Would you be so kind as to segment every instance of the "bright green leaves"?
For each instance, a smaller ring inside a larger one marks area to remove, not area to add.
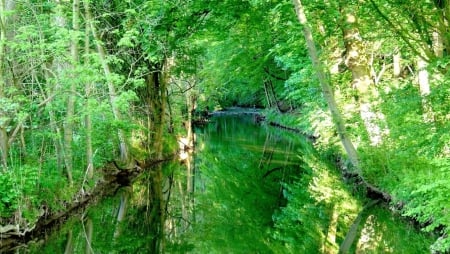
[[[124,113],[126,113],[130,111],[130,106],[132,103],[133,102],[137,102],[138,100],[138,98],[135,92],[133,91],[125,91],[121,93],[120,93],[118,97],[117,98],[116,103],[119,109]]]
[[[129,47],[131,48],[135,46],[136,45],[137,37],[137,36],[139,33],[136,29],[133,29],[126,31],[122,38],[119,40],[118,45],[118,46]]]
[[[17,179],[14,179],[14,176],[12,172],[8,171],[8,172],[0,174],[0,215],[5,218],[11,215],[11,213],[15,211],[18,205],[18,200],[20,196],[20,190],[15,187],[16,183]]]

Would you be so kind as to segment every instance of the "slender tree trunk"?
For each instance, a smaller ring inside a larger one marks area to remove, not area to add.
[[[72,121],[74,113],[73,102],[73,94],[69,94],[68,96],[66,116],[64,120],[63,127],[64,132],[63,137],[64,161],[66,174],[69,184],[72,185],[73,183],[72,170],[73,166],[72,159],[72,148],[73,126]],[[63,13],[63,3],[59,0],[55,0],[56,3],[54,21],[56,26],[61,29],[65,29],[67,23],[65,17]],[[53,62],[54,68],[57,75],[56,79],[59,84],[60,78],[69,68],[69,64],[64,60],[60,59],[61,56],[56,56]]]
[[[188,192],[184,192],[181,181],[178,181],[178,188],[180,193],[181,207],[181,213],[182,219],[183,219],[181,223],[182,225],[182,230],[183,232],[187,229],[189,225],[188,223],[189,219],[189,215],[188,210],[189,212],[189,206],[188,208],[190,194]]]
[[[54,139],[54,143],[57,161],[57,167],[62,169],[64,162],[64,152],[62,140],[62,132],[59,126],[58,126],[55,114],[51,106],[48,110],[50,124],[50,128],[55,135]],[[56,93],[59,87],[54,87],[48,86],[45,88],[41,85],[37,77],[33,78],[38,84],[39,88],[40,88],[43,99],[43,101],[49,101],[49,98],[53,96],[52,94]],[[51,83],[50,78],[50,74],[47,68],[43,70],[45,79],[50,85]],[[36,76],[36,74],[33,75]]]
[[[85,95],[86,99],[85,102],[85,111],[86,109],[85,117],[86,139],[86,156],[87,174],[89,179],[92,179],[94,171],[93,155],[92,138],[92,127],[91,112],[90,101],[91,89],[92,85],[91,82],[86,82],[85,87]],[[87,65],[91,62],[89,61],[90,45],[90,27],[88,22],[86,22],[85,27],[85,43],[84,48],[85,46],[85,65]]]
[[[355,148],[353,144],[349,138],[345,126],[344,121],[338,108],[330,85],[325,73],[323,66],[319,60],[316,48],[313,39],[312,33],[306,18],[301,0],[293,0],[297,16],[300,23],[303,27],[303,32],[307,45],[308,51],[314,67],[317,76],[321,85],[323,95],[327,102],[330,111],[339,136],[349,158],[349,159],[355,170],[360,172],[359,159]]]
[[[67,234],[67,240],[65,248],[64,254],[72,254],[74,251],[73,234],[73,230],[71,229],[70,229]]]
[[[66,116],[64,124],[64,144],[65,156],[66,168],[70,184],[73,184],[72,174],[73,166],[73,158],[72,147],[74,127],[75,98],[76,87],[75,83],[76,77],[72,76],[72,81],[70,85],[70,92],[67,99],[67,107]],[[78,38],[77,36],[74,36],[71,41],[71,45],[72,67],[73,70],[71,75],[74,75],[79,61]],[[80,27],[79,22],[79,0],[73,0],[72,9],[72,28],[75,33],[79,32]]]
[[[85,235],[86,239],[85,254],[93,254],[92,242],[93,230],[93,224],[92,219],[88,218],[87,219],[85,225]]]
[[[190,147],[194,146],[193,145],[193,138],[192,117],[195,107],[195,102],[196,104],[195,97],[190,91],[187,91],[186,94],[186,100],[188,111],[187,117],[188,117],[186,125],[187,137],[187,145]]]
[[[5,92],[6,88],[15,86],[18,87],[17,80],[14,76],[14,72],[15,64],[14,60],[7,59],[8,51],[7,42],[13,41],[15,36],[16,14],[11,14],[11,12],[15,10],[15,0],[0,0],[0,99],[3,103],[7,104],[14,101],[14,97],[12,97]],[[9,124],[12,122],[13,118],[12,116],[16,113],[16,109],[12,112],[7,110],[7,105],[2,105],[0,108],[0,164],[6,172],[8,165],[8,161],[10,146],[19,131],[22,127],[23,122],[18,122],[11,134],[8,133]]]
[[[132,187],[125,187],[127,188],[123,188],[121,195],[120,203],[117,216],[117,222],[114,234],[114,238],[116,239],[120,236],[121,232],[121,227],[122,227],[121,223],[125,218],[128,205],[129,201],[130,195],[132,192]]]
[[[109,65],[107,61],[107,56],[100,38],[95,27],[90,9],[89,0],[84,0],[84,5],[86,12],[86,22],[89,23],[92,35],[93,35],[97,48],[98,53],[104,72],[108,87],[111,106],[112,110],[115,120],[119,121],[122,120],[121,114],[117,105],[116,106],[117,95],[115,87],[112,78],[112,73],[110,69]],[[120,153],[120,158],[122,162],[127,163],[130,161],[129,156],[129,151],[128,146],[126,142],[126,138],[123,130],[119,128],[118,133]]]
[[[270,92],[273,98],[274,102],[275,105],[277,110],[279,111],[277,112],[281,112],[280,105],[276,95],[272,80],[268,79],[267,83],[270,89]]]
[[[264,90],[268,106],[268,108],[271,108],[272,106],[271,100],[269,94],[269,93],[265,79],[263,82]]]
[[[0,0],[0,100],[4,100],[6,95],[5,94],[5,80],[6,82],[4,63],[5,63],[6,45],[5,45],[7,40],[6,35],[6,29],[5,4],[4,0]],[[7,127],[8,119],[7,112],[4,111],[4,109],[0,108],[0,156],[1,164],[3,167],[3,171],[7,170],[8,163],[7,163],[9,151],[8,138]]]
[[[362,221],[366,221],[369,214],[368,211],[369,209],[379,202],[379,200],[373,200],[364,206],[355,219],[353,223],[349,229],[339,249],[339,254],[344,254],[349,253],[351,247],[354,243],[357,236],[360,235],[358,232],[361,227],[359,226],[361,222]]]
[[[172,134],[173,132],[174,134],[174,119],[173,121],[174,116],[173,112],[170,98],[169,94],[169,90],[167,88],[166,91],[167,106],[168,122],[168,132]]]
[[[193,181],[193,169],[191,163],[191,157],[190,152],[192,148],[194,145],[194,135],[192,125],[192,115],[195,109],[196,99],[195,95],[188,91],[186,94],[187,104],[188,110],[187,131],[187,140],[189,148],[189,150],[185,151],[187,155],[186,160],[186,167],[187,173],[186,175],[187,179],[186,178],[187,189],[186,187],[188,197],[194,190]]]

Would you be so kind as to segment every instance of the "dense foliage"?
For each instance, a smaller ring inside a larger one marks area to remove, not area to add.
[[[449,67],[450,37],[448,31],[450,11],[449,1],[389,1],[381,0],[345,1],[275,0],[145,1],[62,1],[0,0],[0,224],[14,224],[26,229],[47,209],[59,211],[78,194],[89,190],[101,176],[97,169],[108,161],[117,160],[124,166],[149,157],[160,158],[172,149],[176,135],[185,134],[192,111],[212,110],[234,105],[266,108],[269,119],[281,122],[280,114],[290,114],[286,124],[319,137],[316,144],[321,153],[346,155],[350,169],[356,160],[340,143],[343,131],[356,149],[359,162],[356,170],[364,179],[392,196],[392,206],[402,204],[402,213],[417,221],[422,229],[440,235],[431,247],[435,251],[450,251],[450,218],[448,197],[450,168],[449,155]],[[331,107],[316,77],[319,69],[311,63],[311,53],[305,45],[312,39],[318,49],[320,68],[334,92],[330,95],[338,104]],[[305,194],[294,185],[290,187],[289,202],[294,205]],[[308,21],[302,25],[298,22],[294,4],[303,8]],[[288,209],[278,217],[278,225],[285,227],[284,220],[296,214]],[[302,37],[305,26],[313,31],[313,38]],[[338,119],[330,112],[339,112],[343,119]]]

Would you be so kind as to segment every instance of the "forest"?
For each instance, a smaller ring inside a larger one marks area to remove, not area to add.
[[[149,169],[151,164],[169,160],[179,149],[179,139],[187,140],[185,148],[194,147],[193,123],[206,121],[203,116],[232,107],[260,109],[264,121],[298,131],[312,141],[319,157],[335,163],[350,188],[357,189],[353,194],[383,201],[387,209],[433,239],[427,247],[429,253],[450,253],[450,123],[450,0],[418,0],[413,2],[398,0],[141,0],[0,0],[0,241],[32,232],[42,219],[68,211],[74,203],[94,194],[106,175],[119,175],[128,169],[150,172],[149,181],[155,194],[161,194],[162,169]],[[284,192],[287,204],[272,219],[276,229],[270,239],[283,243],[279,250],[272,249],[271,253],[311,253],[297,246],[298,225],[307,223],[308,213],[296,202],[313,197],[289,182]],[[337,253],[347,230],[342,229],[343,236],[327,239],[330,243],[318,251],[324,253]],[[340,212],[345,213],[345,206],[331,208],[324,200],[317,203],[327,207],[330,219]],[[331,228],[331,220],[323,222]],[[328,238],[318,234],[312,238]],[[165,206],[162,201],[154,206]]]

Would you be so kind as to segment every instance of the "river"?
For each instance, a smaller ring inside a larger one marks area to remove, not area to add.
[[[196,128],[195,154],[156,167],[138,177],[130,186],[120,189],[115,196],[107,197],[67,220],[64,225],[50,233],[46,239],[37,240],[17,250],[16,253],[336,253],[356,218],[360,217],[349,251],[351,253],[429,253],[428,248],[433,239],[417,231],[407,222],[383,207],[375,206],[361,213],[363,207],[368,201],[358,195],[352,185],[343,183],[338,170],[333,165],[331,156],[321,154],[303,137],[298,134],[255,123],[254,115],[221,115],[212,118],[208,125]]]

